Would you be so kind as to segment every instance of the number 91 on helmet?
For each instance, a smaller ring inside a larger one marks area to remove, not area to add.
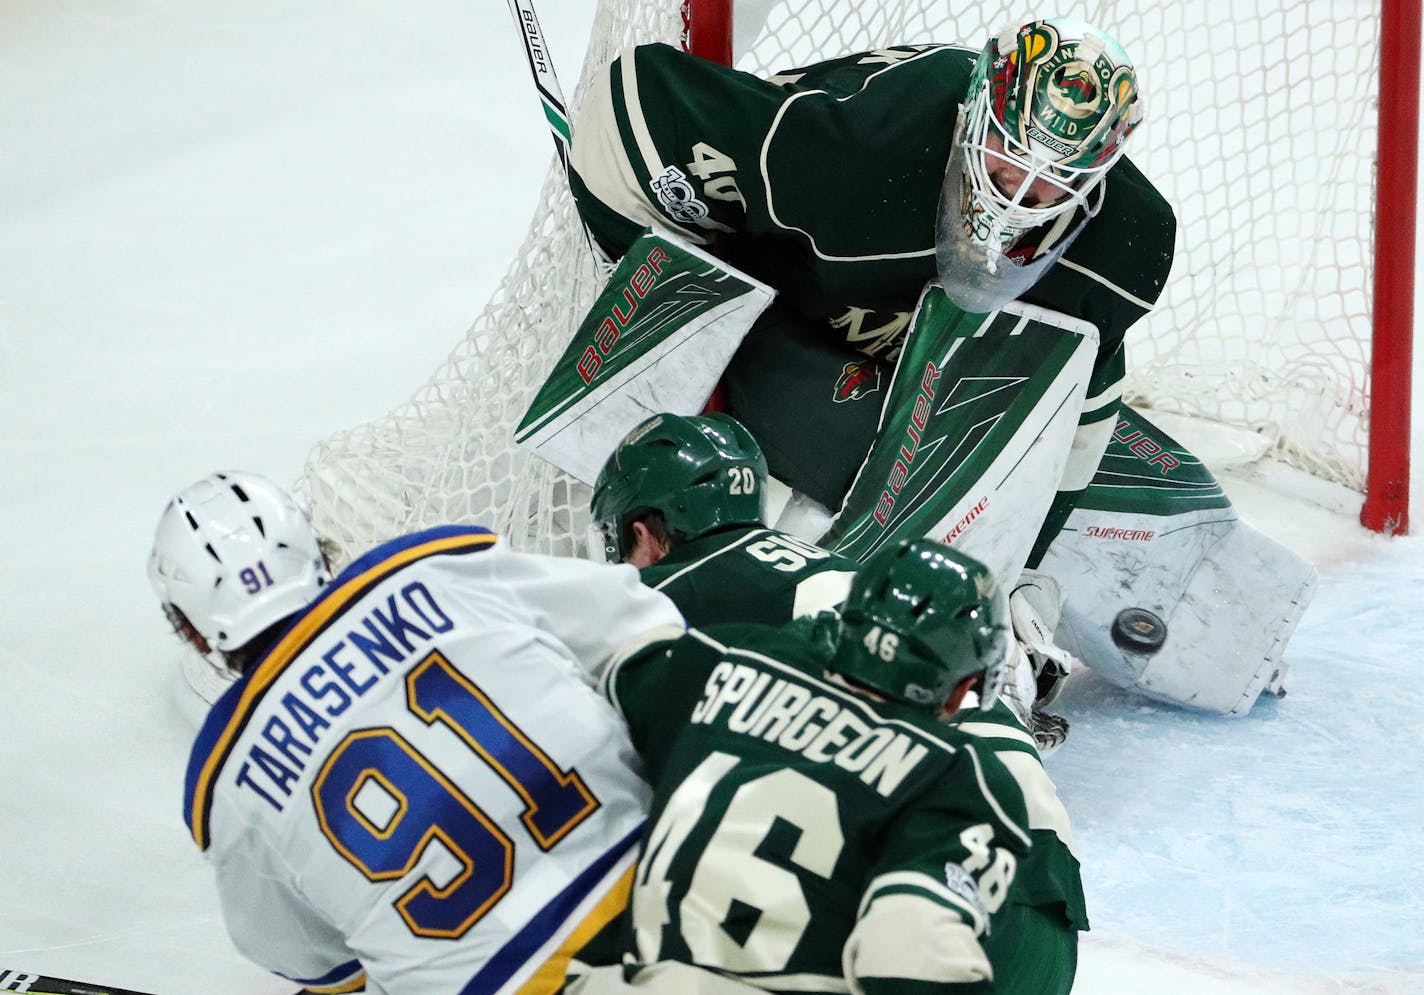
[[[290,493],[268,479],[255,474],[228,471],[211,474],[176,493],[160,516],[148,565],[149,579],[176,631],[206,658],[216,651],[230,664],[234,653],[316,599],[331,578],[327,563],[305,510]]]

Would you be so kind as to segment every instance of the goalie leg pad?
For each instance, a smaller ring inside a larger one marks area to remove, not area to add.
[[[1317,573],[1313,566],[1224,509],[1192,521],[1159,519],[1127,524],[1126,534],[1152,537],[1129,542],[1101,538],[1124,529],[1123,515],[1110,515],[1111,525],[1092,519],[1105,513],[1075,511],[1069,530],[1050,549],[1043,565],[1069,592],[1056,637],[1093,670],[1115,684],[1161,701],[1225,715],[1247,714],[1261,692],[1282,693],[1285,647],[1316,589]],[[1166,636],[1156,648],[1112,638],[1117,617],[1127,608],[1143,608],[1165,623]]]
[[[861,562],[898,539],[928,536],[979,559],[1006,585],[1020,574],[1064,472],[1075,437],[1098,340],[1097,329],[1083,321],[1016,302],[991,315],[973,315],[954,309],[937,286],[924,293],[897,365],[876,438],[833,525],[819,543]]]

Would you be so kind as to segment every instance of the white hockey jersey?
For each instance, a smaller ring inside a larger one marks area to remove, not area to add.
[[[185,791],[186,818],[195,839],[215,867],[225,919],[237,948],[259,964],[318,993],[366,990],[385,995],[426,995],[556,991],[570,956],[622,909],[649,797],[622,721],[589,684],[594,670],[620,645],[684,622],[670,600],[642,586],[635,568],[509,551],[484,529],[444,526],[385,544],[349,566],[280,639],[266,657],[216,703],[194,744]]]

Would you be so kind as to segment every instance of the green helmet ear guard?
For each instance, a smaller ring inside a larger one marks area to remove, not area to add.
[[[983,674],[978,707],[992,708],[1003,682],[1009,634],[1006,600],[986,565],[935,541],[923,540],[904,541],[873,556],[858,572],[844,606],[830,666],[833,671],[893,699],[938,712],[964,678]]]
[[[732,524],[764,524],[766,510],[767,465],[759,445],[745,426],[727,414],[693,415],[657,414],[639,424],[619,444],[604,465],[594,485],[591,507],[594,528],[604,545],[605,559],[622,561],[632,544],[631,522],[649,511],[660,511],[672,533],[684,542]]]

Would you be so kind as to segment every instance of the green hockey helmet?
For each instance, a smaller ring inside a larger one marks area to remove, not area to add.
[[[985,675],[978,692],[980,709],[992,708],[1004,681],[1009,634],[1007,603],[987,566],[939,542],[907,539],[874,555],[858,571],[843,608],[830,667],[835,672],[893,699],[937,711],[948,701],[955,687],[968,676]]]
[[[767,463],[758,443],[741,423],[725,413],[689,416],[664,413],[640,422],[617,446],[595,481],[591,505],[594,533],[591,545],[599,546],[606,560],[620,563],[632,547],[632,523],[649,511],[661,512],[672,534],[685,542],[731,524],[763,525],[766,513]]]

